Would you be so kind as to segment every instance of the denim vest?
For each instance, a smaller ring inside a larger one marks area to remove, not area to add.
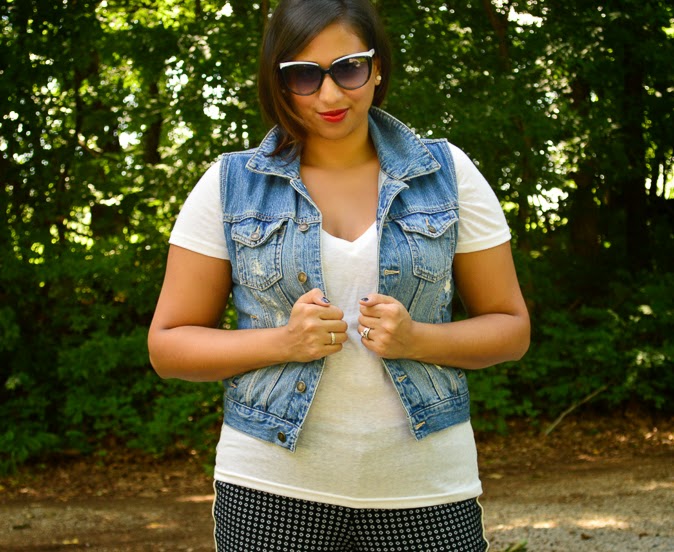
[[[295,300],[314,287],[325,290],[321,259],[321,215],[301,180],[299,159],[289,162],[280,156],[269,157],[278,137],[274,128],[256,149],[223,155],[220,176],[224,230],[232,267],[232,297],[240,329],[277,327],[287,324]],[[379,253],[379,275],[378,292],[395,298],[407,308],[413,320],[429,323],[450,322],[453,291],[452,263],[456,246],[459,213],[456,176],[450,151],[446,140],[420,140],[408,127],[378,108],[370,109],[369,128],[385,178],[380,190],[377,214]],[[323,359],[306,363],[295,362],[258,369],[225,380],[224,422],[235,429],[293,451],[319,383],[324,365]],[[469,394],[463,371],[453,368],[403,359],[382,359],[407,414],[411,431],[417,439],[469,419]]]

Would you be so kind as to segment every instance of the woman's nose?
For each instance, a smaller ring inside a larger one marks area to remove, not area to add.
[[[325,75],[325,77],[318,92],[319,94],[319,98],[326,103],[332,103],[336,99],[343,95],[342,89],[336,84],[330,75]]]

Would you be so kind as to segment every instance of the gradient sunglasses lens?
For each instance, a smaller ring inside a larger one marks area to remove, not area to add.
[[[340,87],[347,89],[356,89],[365,85],[368,81],[371,74],[372,58],[368,56],[361,56],[350,57],[344,60],[333,63],[330,68],[331,76]]]
[[[327,70],[322,69],[318,64],[309,62],[287,62],[279,64],[283,80],[290,91],[298,95],[311,95],[321,87],[325,74],[330,74],[335,83],[342,88],[352,90],[362,87],[367,83],[371,75],[372,67],[372,58],[374,54],[374,48],[368,52],[353,54],[335,60]]]
[[[320,66],[308,63],[298,63],[281,68],[282,78],[289,90],[295,94],[302,95],[309,95],[315,92],[320,87],[323,77]]]

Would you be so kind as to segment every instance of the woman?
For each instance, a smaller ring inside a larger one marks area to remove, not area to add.
[[[469,419],[468,393],[463,369],[477,369],[523,356],[529,344],[529,321],[513,265],[505,219],[493,192],[463,152],[443,140],[421,141],[399,121],[380,110],[390,76],[390,49],[378,18],[368,0],[281,0],[264,37],[258,89],[264,113],[276,126],[255,150],[228,154],[207,171],[185,203],[171,236],[166,276],[149,335],[150,359],[159,376],[197,381],[225,380],[224,422],[217,450],[214,512],[216,547],[218,551],[421,550],[485,550],[475,445]],[[217,327],[231,292],[239,329],[225,332]],[[451,302],[456,286],[470,318],[451,323]]]

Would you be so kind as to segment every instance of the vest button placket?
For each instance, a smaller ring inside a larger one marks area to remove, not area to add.
[[[300,179],[300,160],[267,155],[277,147],[280,134],[275,131],[255,151],[224,155],[220,172],[220,196],[227,248],[232,255],[232,272],[244,280],[234,282],[233,303],[239,313],[238,322],[241,329],[275,327],[284,322],[295,300],[311,288],[325,289],[321,255],[321,213]],[[459,221],[459,198],[451,148],[445,140],[419,140],[410,129],[373,106],[370,111],[368,129],[380,159],[382,179],[377,208],[378,257],[376,261],[378,289],[407,305],[413,319],[426,323],[450,322],[451,318],[451,271],[444,272],[451,264],[457,243],[458,229],[447,230]],[[294,451],[299,431],[307,416],[325,363],[325,357],[316,361],[269,366],[262,372],[247,372],[226,383],[224,422],[235,429]],[[381,359],[385,369],[390,376],[411,423],[412,432],[418,440],[431,433],[470,420],[470,408],[466,378],[445,366],[438,370],[408,359]],[[429,264],[436,274],[417,274],[410,268],[415,264]],[[451,392],[452,400],[439,398],[433,387]],[[324,334],[325,344],[330,342],[330,334]],[[262,373],[271,388],[262,384]]]

